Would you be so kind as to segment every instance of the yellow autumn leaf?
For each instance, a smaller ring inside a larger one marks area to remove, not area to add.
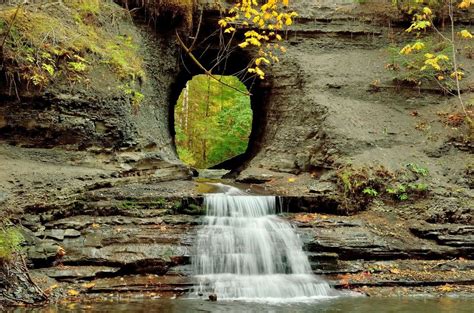
[[[289,2],[289,0],[282,0],[283,5],[288,6]]]
[[[288,182],[295,182],[296,180],[296,178],[288,178]]]
[[[401,49],[399,53],[401,54],[405,54],[406,55],[411,53],[413,49],[412,49],[411,45],[407,45],[405,46]]]
[[[423,13],[427,15],[431,15],[432,13],[431,9],[428,7],[424,7],[423,9]]]
[[[257,46],[261,46],[261,42],[256,38],[249,38],[248,41],[250,44]]]
[[[73,289],[69,289],[67,292],[68,295],[71,296],[77,296],[81,293],[78,291]]]
[[[250,44],[247,42],[243,42],[238,45],[240,48],[244,48],[248,46]]]
[[[472,0],[462,0],[462,2],[457,6],[461,9],[465,9],[469,8],[471,4],[474,4],[474,1]]]
[[[443,54],[439,54],[436,58],[439,60],[449,61],[449,57]]]
[[[450,77],[454,79],[462,80],[463,76],[464,76],[464,72],[460,71],[456,71],[458,72],[454,72],[450,74]]]
[[[414,45],[413,43],[412,49],[417,50],[422,50],[425,46],[425,44],[419,41],[417,41]]]
[[[86,283],[82,284],[82,287],[86,289],[90,289],[94,287],[96,284],[92,282],[88,283]]]
[[[270,64],[270,61],[264,57],[259,57],[261,58],[257,58],[255,62],[256,65],[258,66],[263,62],[267,64]]]
[[[470,39],[474,37],[473,36],[469,31],[464,29],[465,30],[460,31],[459,34],[462,38]]]
[[[250,31],[248,31],[244,33],[244,36],[247,37],[257,37],[259,35],[256,31],[252,30]]]
[[[438,63],[438,58],[433,58],[435,59],[429,59],[425,60],[424,64],[427,65],[428,65],[437,70],[441,70],[441,68],[439,64]]]
[[[259,77],[260,79],[264,79],[265,74],[259,67],[255,67],[255,72]]]

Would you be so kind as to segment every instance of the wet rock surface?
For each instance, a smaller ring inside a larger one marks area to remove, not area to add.
[[[464,256],[472,258],[474,255],[474,225],[450,224],[430,224],[426,225],[420,225],[411,227],[411,231],[416,235],[421,238],[432,240],[443,246],[456,247],[458,250],[463,251]]]
[[[156,209],[157,203],[150,203],[151,217],[133,217],[133,208],[129,208],[128,216],[120,215],[95,216],[87,215],[79,215],[50,220],[33,230],[24,230],[29,244],[27,248],[30,259],[35,267],[53,266],[59,264],[76,266],[81,265],[90,265],[119,267],[120,271],[129,273],[138,272],[153,272],[166,273],[169,267],[189,263],[190,249],[192,242],[192,226],[198,223],[199,216],[192,216],[174,215],[165,207],[174,201],[163,199],[161,203],[163,209]],[[65,256],[58,255],[59,247],[65,250]],[[139,209],[135,208],[137,215],[143,215],[139,211],[148,211],[143,208]]]
[[[121,293],[138,292],[171,296],[183,294],[191,290],[193,283],[191,260],[196,229],[201,220],[199,215],[184,215],[176,212],[176,198],[162,199],[157,209],[158,203],[139,197],[126,203],[140,205],[126,215],[107,215],[120,201],[108,202],[109,209],[98,215],[77,215],[40,222],[35,231],[25,229],[30,245],[27,249],[33,268],[31,272],[38,282],[45,281],[43,288],[59,283],[61,290],[78,289],[82,294]],[[373,209],[356,216],[338,216],[321,213],[287,213],[283,215],[295,225],[304,243],[314,274],[325,276],[335,288],[347,288],[374,295],[381,294],[388,288],[433,288],[432,292],[445,292],[452,289],[466,291],[474,282],[474,266],[469,236],[464,237],[462,244],[455,240],[448,240],[450,236],[457,236],[462,233],[471,234],[472,227],[465,225],[436,225],[420,222],[412,223],[404,221],[402,216],[387,216]],[[113,188],[100,190],[104,196],[118,191]],[[58,248],[65,249],[65,255],[58,254]],[[35,220],[27,215],[24,220]]]

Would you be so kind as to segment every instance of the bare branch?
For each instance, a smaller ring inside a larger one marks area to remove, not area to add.
[[[222,81],[216,77],[201,64],[184,43],[180,37],[177,30],[175,32],[179,43],[193,61],[200,69],[204,71],[204,73],[221,84],[238,92],[251,97],[251,93],[247,92],[244,92],[241,90]]]

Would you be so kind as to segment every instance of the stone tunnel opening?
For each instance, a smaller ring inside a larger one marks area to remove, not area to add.
[[[174,109],[174,124],[176,149],[179,157],[183,162],[197,169],[204,169],[213,167],[244,153],[247,149],[252,126],[252,112],[250,102],[250,96],[244,84],[235,76],[212,76],[202,74],[194,76],[186,84],[179,97]]]
[[[222,52],[219,47],[206,46],[195,48],[194,55],[199,56],[199,61],[201,65],[208,69],[212,69],[212,75],[219,78],[224,77],[243,91],[249,93],[246,101],[242,96],[242,101],[250,102],[250,107],[251,113],[248,109],[244,115],[250,116],[250,131],[248,137],[248,144],[243,149],[241,144],[237,154],[233,155],[229,158],[230,154],[226,155],[222,162],[211,162],[206,164],[203,168],[220,169],[226,169],[238,174],[259,151],[262,145],[262,139],[265,132],[266,118],[264,100],[270,89],[271,81],[267,79],[263,81],[251,76],[247,73],[246,68],[253,58],[246,51],[238,49],[227,55],[220,61],[216,63]],[[206,75],[203,75],[203,71],[190,56],[183,51],[181,58],[181,67],[171,90],[170,104],[169,109],[169,130],[173,140],[173,144],[182,161],[189,163],[180,147],[180,142],[182,135],[180,128],[176,129],[176,125],[180,123],[175,116],[176,107],[182,110],[182,93],[195,78],[203,80],[205,94],[208,81],[210,86],[214,85],[216,89],[220,88],[218,82]],[[232,138],[232,133],[227,134]],[[241,135],[246,132],[240,132]]]

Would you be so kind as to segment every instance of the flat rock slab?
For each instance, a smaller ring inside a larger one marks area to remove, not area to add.
[[[194,231],[191,222],[197,223],[198,217],[183,215],[168,215],[161,217],[132,217],[120,215],[106,216],[97,216],[79,215],[51,221],[30,236],[28,251],[30,257],[36,266],[42,267],[60,263],[70,266],[87,264],[101,266],[119,267],[128,273],[146,272],[157,273],[166,273],[169,268],[176,265],[189,263],[190,249],[192,245]],[[66,274],[59,272],[59,276],[73,276],[76,274],[70,272]],[[61,248],[65,250],[65,255],[60,257],[57,253]]]
[[[71,238],[80,237],[81,233],[78,231],[74,229],[48,229],[43,232],[39,232],[38,234],[39,236],[43,236],[47,238],[58,240],[62,240],[65,238]]]
[[[153,291],[158,292],[168,291],[177,292],[184,292],[189,290],[193,286],[193,282],[189,277],[170,275],[158,276],[160,275],[128,275],[130,276],[125,276],[113,278],[98,279],[94,281],[94,286],[88,289],[86,293],[112,293],[135,292],[139,292],[141,293]]]
[[[86,279],[92,279],[99,276],[104,275],[116,273],[120,268],[116,267],[98,266],[64,266],[60,267],[53,267],[49,268],[37,269],[31,270],[34,272],[44,274],[51,278],[58,280],[63,280]]]
[[[384,261],[373,262],[369,261],[357,261],[359,269],[357,272],[329,273],[324,277],[330,281],[331,285],[337,288],[350,289],[372,287],[437,287],[442,291],[449,291],[454,290],[454,286],[474,286],[474,261],[463,259],[455,259],[451,260],[406,260]],[[354,264],[354,261],[341,261],[341,267],[347,267]]]
[[[305,250],[312,253],[336,253],[340,259],[349,260],[365,259],[372,260],[419,258],[424,259],[469,256],[466,252],[467,245],[461,249],[453,245],[441,245],[433,241],[418,238],[401,222],[399,227],[394,222],[382,217],[376,217],[375,223],[373,215],[367,218],[357,217],[332,216],[319,214],[290,214],[289,218],[296,225],[305,245]],[[315,257],[314,263],[319,264],[328,262]],[[451,239],[458,239],[453,232]],[[465,231],[469,227],[459,228]]]
[[[474,256],[474,225],[450,224],[425,224],[421,225],[416,225],[409,228],[418,237],[435,241],[439,245],[454,247],[465,251],[466,256],[470,257]]]
[[[83,215],[79,215],[49,222],[44,225],[48,228],[54,228],[55,231],[60,231],[57,229],[63,229],[65,228],[79,230],[102,224],[111,225],[126,225],[128,224],[141,225],[160,224],[164,221],[159,217],[141,218],[124,216],[120,215],[110,216],[97,216]]]

